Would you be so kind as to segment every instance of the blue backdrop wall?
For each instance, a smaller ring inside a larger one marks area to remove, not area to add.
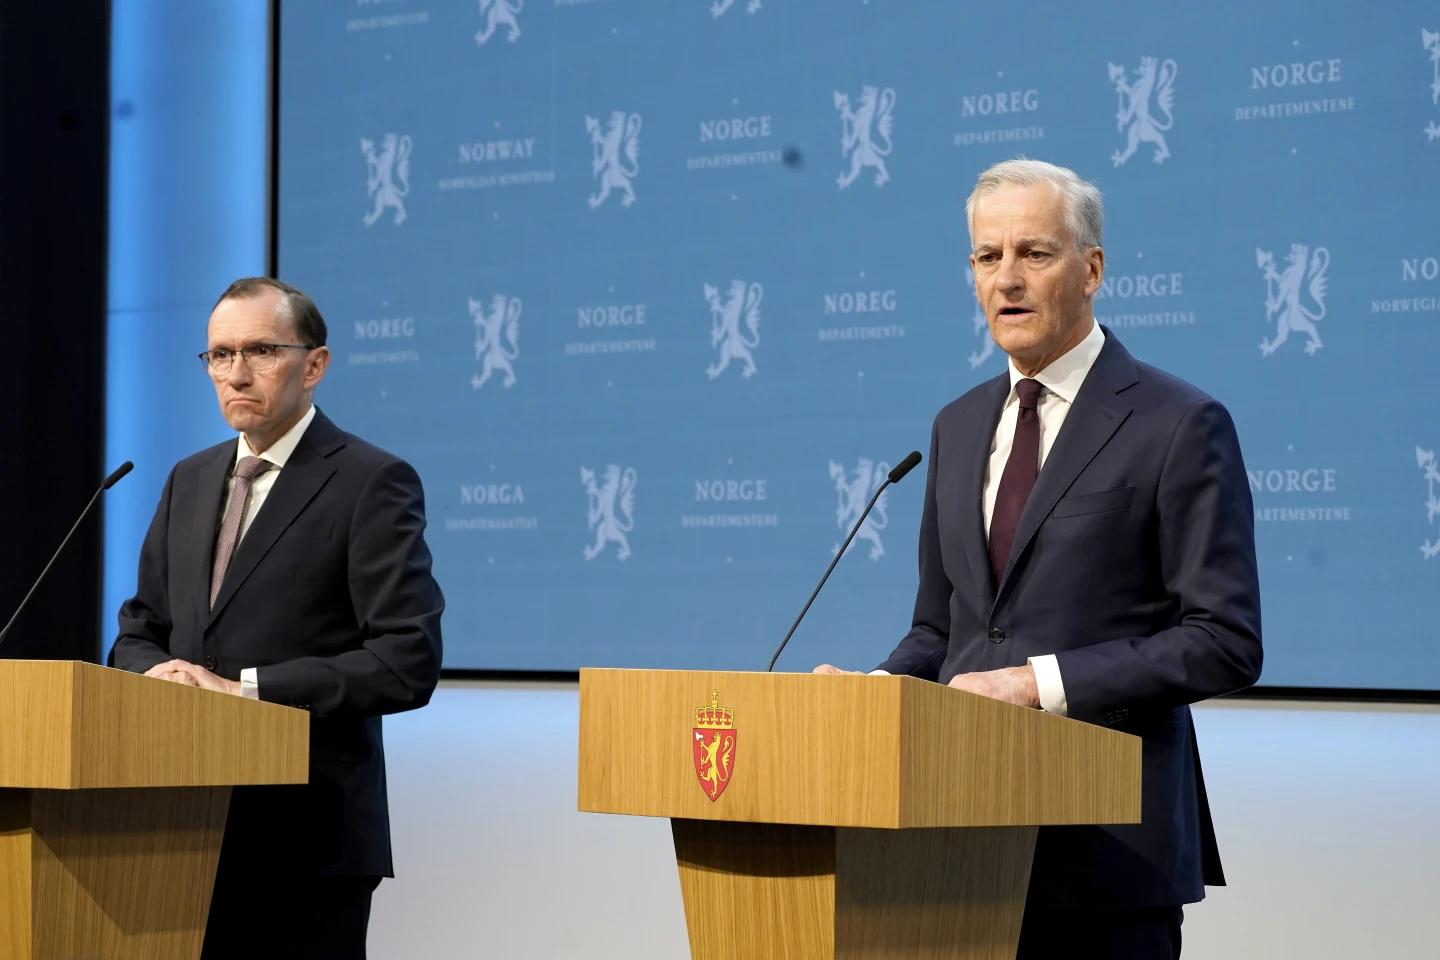
[[[268,21],[263,3],[197,3],[186,0],[112,0],[110,122],[105,462],[112,467],[128,459],[136,464],[133,474],[106,494],[104,505],[104,587],[100,629],[102,659],[115,639],[118,607],[135,589],[138,551],[170,467],[183,457],[230,435],[219,414],[211,384],[195,356],[205,348],[205,321],[215,299],[233,277],[263,273],[266,265]]]
[[[1095,313],[1136,354],[1200,385],[1228,404],[1237,420],[1255,500],[1266,627],[1266,684],[1440,688],[1434,624],[1440,617],[1440,428],[1430,406],[1440,314],[1440,16],[1430,3],[1113,4],[1002,11],[977,4],[847,0],[359,0],[346,4],[281,4],[278,273],[311,293],[329,319],[335,361],[318,401],[341,425],[411,459],[426,483],[450,667],[572,669],[583,664],[759,668],[887,465],[927,443],[931,416],[947,400],[1005,369],[973,301],[963,201],[981,168],[1020,153],[1074,167],[1106,194],[1108,270]],[[792,669],[825,659],[868,668],[909,625],[920,474],[889,492],[786,655]]]

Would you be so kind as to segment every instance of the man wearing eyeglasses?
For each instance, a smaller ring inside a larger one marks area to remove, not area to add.
[[[119,610],[120,630],[112,655],[115,666],[157,678],[306,709],[311,713],[310,782],[304,786],[236,788],[233,793],[202,956],[206,960],[241,956],[363,958],[372,891],[392,870],[380,715],[421,707],[430,700],[440,670],[442,595],[431,573],[420,480],[409,464],[338,429],[311,401],[330,361],[323,318],[308,296],[276,279],[248,278],[231,283],[209,316],[208,349],[199,356],[215,387],[222,414],[239,436],[181,461],[171,472],[142,548],[136,594]]]

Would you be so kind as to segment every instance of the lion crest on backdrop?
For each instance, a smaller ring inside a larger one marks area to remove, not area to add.
[[[983,309],[974,298],[974,270],[967,264],[965,268],[966,282],[972,293],[971,299],[975,302],[973,315],[971,319],[973,336],[979,341],[979,349],[970,351],[968,362],[972,370],[981,367],[995,352],[995,343],[989,332],[988,320]]]
[[[727,297],[722,297],[718,288],[707,283],[703,288],[704,296],[711,309],[711,334],[712,346],[720,351],[720,357],[706,369],[708,377],[713,380],[720,376],[733,361],[744,363],[741,376],[748,379],[758,371],[752,353],[759,346],[760,306],[763,296],[763,286],[758,283],[747,283],[739,279],[731,281]]]
[[[598,192],[587,198],[592,210],[604,203],[613,191],[621,191],[621,205],[628,207],[637,200],[632,181],[639,175],[639,135],[642,121],[641,114],[615,110],[604,125],[596,118],[588,116],[584,120],[593,146],[592,175],[600,184]]]
[[[584,559],[591,562],[612,542],[616,544],[616,559],[624,562],[631,554],[627,534],[633,530],[637,472],[632,468],[622,468],[615,464],[608,464],[598,482],[595,472],[586,467],[581,467],[581,480],[586,490],[588,500],[587,519],[589,527],[596,535],[595,541],[583,550]]]
[[[893,88],[880,89],[873,85],[862,86],[857,106],[852,108],[848,94],[837,90],[833,95],[835,109],[839,111],[842,122],[842,156],[849,156],[851,163],[849,171],[840,175],[837,180],[840,190],[846,190],[866,169],[875,169],[874,185],[880,187],[889,182],[890,177],[885,160],[892,152],[893,113],[896,97]]]
[[[1306,336],[1305,354],[1312,355],[1324,347],[1315,324],[1326,315],[1325,299],[1330,255],[1327,247],[1318,247],[1311,251],[1307,245],[1293,244],[1283,269],[1277,270],[1274,257],[1270,252],[1256,248],[1256,261],[1267,282],[1266,319],[1276,325],[1275,336],[1260,343],[1261,356],[1271,356],[1294,333]]]
[[[1427,484],[1427,494],[1425,504],[1427,519],[1427,527],[1435,524],[1440,514],[1440,465],[1433,450],[1425,450],[1417,445],[1416,450],[1417,463]],[[1421,556],[1427,560],[1440,556],[1440,533],[1433,540],[1428,537],[1421,544]]]
[[[476,34],[474,39],[477,46],[482,46],[489,41],[500,28],[504,27],[507,31],[507,41],[513,43],[519,40],[521,32],[517,17],[522,12],[524,0],[479,0],[480,15],[485,20],[484,25]]]
[[[859,517],[871,496],[886,478],[890,470],[890,465],[861,457],[853,471],[848,473],[842,464],[830,461],[829,472],[837,494],[836,525],[843,532],[847,532]],[[862,541],[869,544],[869,559],[876,561],[886,554],[879,535],[888,525],[887,507],[888,491],[881,495],[874,508],[860,528],[846,552]],[[837,541],[831,552],[838,552],[841,546]]]
[[[407,217],[404,201],[409,192],[409,163],[412,147],[411,137],[388,133],[383,136],[378,152],[373,141],[367,138],[361,138],[360,147],[368,167],[367,190],[372,202],[372,210],[362,218],[365,226],[370,227],[388,210],[394,210],[393,222],[397,225],[404,223]]]
[[[713,18],[718,19],[726,14],[737,0],[715,0],[710,5],[709,9]],[[747,15],[753,15],[761,9],[762,0],[747,0],[744,10]]]
[[[1114,84],[1119,102],[1116,117],[1118,131],[1127,134],[1126,148],[1112,152],[1111,160],[1115,168],[1125,164],[1144,142],[1154,145],[1153,162],[1160,164],[1171,155],[1164,136],[1173,126],[1174,83],[1178,68],[1173,58],[1160,62],[1153,56],[1142,57],[1133,82],[1129,81],[1124,67],[1113,63],[1108,64],[1110,82]],[[1152,114],[1152,104],[1161,117]]]
[[[1440,106],[1440,32],[1433,31],[1422,28],[1422,43],[1425,49],[1429,52],[1433,78],[1430,88],[1433,105]],[[1440,124],[1432,120],[1427,123],[1424,132],[1427,138],[1427,142],[1434,142],[1440,139]]]
[[[509,389],[515,385],[516,377],[513,366],[519,355],[518,329],[522,306],[520,298],[497,294],[491,299],[488,311],[483,301],[469,297],[468,306],[476,331],[474,348],[476,361],[481,364],[481,371],[472,378],[472,387],[478,390],[497,373],[501,375],[503,388]]]

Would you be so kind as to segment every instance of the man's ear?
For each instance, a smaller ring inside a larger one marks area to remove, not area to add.
[[[1095,246],[1087,249],[1084,254],[1087,270],[1087,276],[1085,286],[1085,293],[1087,297],[1093,297],[1099,289],[1103,281],[1104,269],[1104,255],[1103,248]]]
[[[323,378],[327,370],[331,357],[328,347],[320,346],[309,352],[306,358],[306,363],[304,383],[306,389],[313,389]]]

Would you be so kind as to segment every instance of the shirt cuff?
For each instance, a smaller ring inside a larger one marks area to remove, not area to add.
[[[253,700],[259,700],[258,673],[258,668],[244,668],[240,674],[241,696]]]
[[[1027,658],[1035,676],[1041,708],[1046,712],[1062,716],[1068,716],[1068,704],[1056,655],[1043,655]]]

